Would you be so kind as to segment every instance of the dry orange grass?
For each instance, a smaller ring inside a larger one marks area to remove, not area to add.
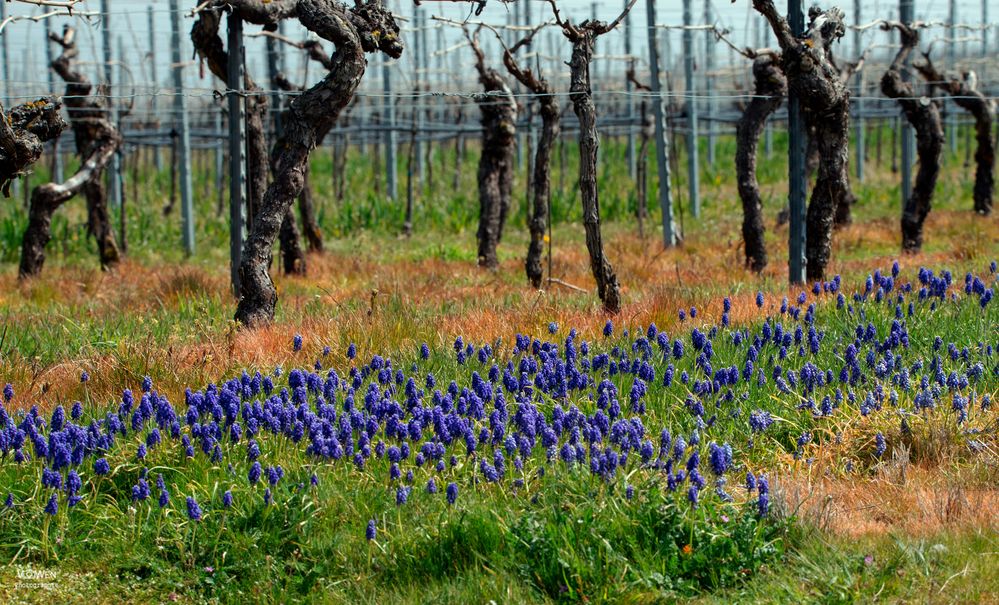
[[[818,527],[849,537],[895,532],[913,536],[929,536],[948,529],[973,530],[999,530],[999,452],[996,448],[995,427],[999,426],[999,410],[976,410],[975,426],[992,427],[979,433],[980,451],[974,454],[969,450],[968,437],[949,415],[932,412],[919,416],[910,416],[904,433],[894,420],[883,418],[878,422],[856,422],[849,418],[836,427],[836,438],[809,447],[808,462],[785,454],[775,460],[772,468],[777,476],[775,492],[785,512],[794,512]],[[881,430],[891,447],[881,459],[872,459],[874,436]]]
[[[120,391],[122,378],[140,380],[120,359],[141,359],[147,367],[162,368],[156,384],[168,394],[179,397],[186,386],[216,380],[242,367],[266,367],[293,362],[309,365],[314,360],[291,356],[290,339],[295,331],[306,335],[312,345],[328,345],[339,353],[352,341],[366,354],[411,350],[423,341],[442,347],[457,335],[479,342],[509,341],[516,331],[540,332],[549,321],[575,327],[588,337],[598,334],[607,318],[596,297],[580,226],[571,224],[556,232],[552,271],[556,277],[583,290],[555,284],[543,292],[527,287],[523,274],[521,233],[500,245],[505,257],[498,272],[482,271],[471,262],[412,257],[428,242],[400,240],[389,251],[358,244],[310,257],[307,277],[275,276],[280,296],[278,321],[271,327],[247,333],[218,322],[219,308],[227,315],[234,306],[228,283],[228,267],[188,265],[148,266],[127,260],[113,274],[79,267],[50,266],[40,278],[21,285],[11,270],[0,276],[0,303],[16,323],[22,313],[32,321],[103,325],[129,317],[139,326],[112,351],[87,349],[49,365],[39,364],[30,350],[17,351],[21,356],[0,363],[0,377],[22,385],[19,404],[48,406],[82,397],[78,372],[86,368],[93,377],[89,395],[108,399]],[[733,298],[732,322],[738,324],[761,317],[752,299],[758,289],[768,292],[767,313],[775,309],[783,295],[794,296],[800,289],[786,286],[786,226],[770,230],[770,265],[761,276],[745,270],[735,217],[725,225],[702,225],[677,248],[664,250],[655,236],[639,239],[629,226],[613,225],[608,228],[608,254],[618,273],[626,302],[615,324],[624,326],[654,322],[665,331],[677,327],[677,309],[696,306],[706,320],[718,320],[723,295]],[[942,210],[929,215],[927,252],[900,259],[904,268],[995,256],[999,249],[999,230],[994,229],[996,217],[981,218],[970,213]],[[837,232],[830,274],[841,273],[849,280],[879,266],[886,268],[896,256],[897,221],[883,219],[852,224]],[[165,343],[153,343],[144,328],[182,306],[205,306],[203,319],[198,315]],[[61,310],[54,316],[45,316],[49,305]],[[934,241],[953,244],[943,248]]]
[[[799,475],[792,475],[778,480],[778,491],[788,509],[820,528],[843,536],[856,537],[893,532],[915,537],[935,535],[944,531],[958,529],[962,531],[984,530],[999,531],[999,489],[994,482],[990,486],[962,480],[958,472],[944,472],[939,468],[908,467],[902,479],[898,470],[889,466],[874,478],[854,477],[847,478],[826,476],[815,478]]]

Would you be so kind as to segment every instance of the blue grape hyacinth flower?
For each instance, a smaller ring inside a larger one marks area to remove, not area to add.
[[[95,474],[99,476],[103,476],[110,473],[110,467],[108,461],[103,457],[95,460],[93,465]]]
[[[199,505],[193,496],[189,496],[186,498],[187,512],[188,518],[194,521],[200,521],[202,517],[202,511]]]
[[[44,511],[46,514],[54,516],[58,513],[58,501],[57,494],[53,493],[50,497]]]

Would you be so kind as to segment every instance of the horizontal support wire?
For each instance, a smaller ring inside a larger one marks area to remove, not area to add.
[[[353,134],[376,136],[388,131],[409,134],[417,129],[416,140],[435,140],[481,132],[473,104],[490,102],[469,77],[455,83],[454,90],[445,90],[441,83],[455,81],[448,57],[469,53],[465,41],[448,45],[442,34],[438,50],[427,53],[433,63],[414,69],[411,55],[396,61],[372,57],[370,69],[345,117],[350,125],[334,127],[330,136]],[[740,105],[760,96],[752,94],[750,67],[739,46],[727,38],[734,29],[717,22],[686,25],[658,23],[652,27],[668,37],[675,31],[712,32],[729,47],[728,65],[697,73],[714,79],[713,91],[668,89],[657,95],[644,90],[625,90],[623,67],[634,65],[647,70],[646,56],[642,52],[622,53],[602,39],[594,63],[603,65],[599,88],[592,93],[601,110],[600,130],[609,133],[634,133],[642,129],[644,117],[626,109],[627,101],[661,99],[671,106],[671,121],[682,130],[685,126],[684,105],[710,100],[718,102],[713,113],[698,119],[728,127],[729,134],[741,115]],[[127,144],[170,145],[170,129],[157,126],[170,124],[177,115],[168,102],[153,108],[153,100],[182,97],[198,101],[188,108],[198,149],[212,148],[203,141],[224,138],[226,133],[204,128],[222,109],[217,101],[231,95],[266,95],[273,98],[294,99],[302,92],[270,89],[249,90],[193,85],[181,90],[151,82],[134,81],[103,95],[116,106],[111,112],[132,103],[130,113],[121,120]],[[570,100],[572,96],[564,87],[568,77],[568,45],[553,22],[539,20],[537,26],[489,22],[479,17],[462,21],[430,20],[419,27],[405,15],[397,15],[402,38],[432,31],[455,31],[457,25],[483,26],[515,35],[542,27],[551,30],[552,41],[536,36],[531,48],[522,48],[517,57],[539,66],[553,85],[563,88],[549,96],[523,90],[512,95],[522,106],[548,96]],[[70,12],[56,1],[30,15],[12,15],[0,23],[0,31],[13,51],[27,57],[37,50],[36,38],[18,40],[11,32],[41,33],[43,19],[71,19],[86,25],[91,37],[106,16],[126,22],[129,16],[171,16],[177,13],[190,20],[191,6],[172,11],[160,2],[138,8],[117,8],[107,13],[85,10],[81,3]],[[999,30],[999,23],[951,23],[932,19],[915,23],[920,29],[941,31],[948,34],[924,41],[931,51],[936,43],[969,44],[982,39],[971,34]],[[876,77],[866,77],[868,86],[851,86],[851,101],[863,102],[862,110],[853,109],[850,115],[867,119],[885,119],[898,117],[897,100],[876,95]],[[55,91],[47,79],[15,78],[4,83],[6,107],[50,94],[68,101],[74,97],[59,94],[66,88],[58,82]],[[978,88],[990,102],[999,101],[996,83],[987,77],[995,73],[994,56],[964,56],[946,67],[981,70]],[[890,21],[879,19],[846,26],[866,39],[894,39],[880,29]],[[322,69],[298,67],[288,78],[312,86],[318,81]],[[389,94],[382,92],[378,68],[384,65],[398,75],[397,90]],[[863,74],[881,74],[889,58],[868,58]],[[78,64],[99,73],[105,65],[121,65],[122,61],[86,61],[81,59]],[[396,108],[395,126],[382,123],[386,102]],[[677,84],[676,51],[663,72]],[[148,59],[135,38],[133,44],[143,75]],[[464,124],[456,125],[444,112],[467,111]],[[895,51],[897,43],[869,44],[867,50]],[[575,132],[575,115],[565,112],[565,133]],[[318,40],[304,29],[288,40]],[[193,58],[168,68],[199,66]],[[73,136],[68,131],[58,145],[62,151]],[[776,123],[787,118],[783,107],[772,118]],[[420,111],[426,114],[419,129],[413,116]],[[45,70],[32,67],[24,72],[45,76]],[[501,69],[499,52],[492,52],[491,60]],[[522,129],[529,124],[522,115],[516,126]],[[748,19],[742,37],[750,39]],[[956,115],[959,123],[967,123],[967,115]],[[917,94],[907,99],[922,100],[930,97]],[[566,53],[560,57],[552,40]],[[944,84],[916,79],[923,85]],[[190,40],[184,40],[185,52],[190,52]],[[102,78],[95,77],[95,95]],[[197,71],[188,68],[189,81]],[[536,0],[536,4],[547,6],[547,0]],[[246,37],[261,37],[255,31]]]

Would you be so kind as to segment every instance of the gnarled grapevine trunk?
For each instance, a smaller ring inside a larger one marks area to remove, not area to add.
[[[649,142],[654,135],[654,114],[648,111],[647,101],[643,99],[640,104],[640,114],[642,118],[642,127],[640,133],[640,144],[637,152],[636,171],[637,191],[636,216],[639,228],[640,239],[645,237],[644,222],[647,217],[647,156]],[[651,87],[637,80],[633,60],[626,71],[626,79],[631,82],[637,91],[651,92]]]
[[[592,273],[597,283],[598,295],[607,311],[613,313],[620,312],[620,290],[616,274],[603,249],[596,170],[599,136],[596,127],[596,113],[591,92],[589,67],[592,60],[594,42],[597,36],[594,30],[586,27],[593,22],[584,21],[578,35],[570,38],[573,49],[570,64],[570,91],[572,103],[579,122],[579,152],[580,156],[579,185],[583,209],[583,220]]]
[[[835,212],[848,190],[847,156],[848,152],[849,92],[831,58],[830,49],[832,43],[845,34],[844,15],[837,7],[824,11],[813,6],[809,11],[809,37],[796,38],[792,33],[787,20],[779,14],[772,0],[753,0],[754,9],[766,18],[774,32],[782,52],[782,66],[790,89],[796,93],[800,101],[808,128],[814,128],[820,161],[806,216],[806,277],[810,280],[822,280],[831,255],[831,244]]]
[[[286,273],[305,273],[305,257],[300,245],[300,234],[294,219],[294,214],[290,209],[282,224],[280,239],[283,262]],[[307,165],[303,189],[298,198],[303,231],[310,251],[320,253],[323,249],[323,239],[315,215],[310,177],[311,171]],[[328,69],[330,60],[318,41],[312,40],[293,45],[294,47],[306,50],[308,58],[316,61]],[[288,92],[302,92],[304,87],[293,84],[284,74],[278,71],[274,60],[272,84],[275,88]],[[277,44],[275,40],[269,39],[267,44]],[[273,60],[269,51],[269,61]],[[337,170],[335,164],[332,169]]]
[[[813,124],[806,128],[806,146],[805,159],[806,177],[810,180],[814,177],[821,160],[816,132]]]
[[[365,71],[365,53],[380,51],[397,58],[403,53],[397,26],[390,12],[374,2],[359,3],[349,8],[324,0],[302,0],[276,3],[259,0],[217,0],[208,5],[208,10],[216,11],[226,7],[237,12],[245,21],[263,25],[272,24],[283,18],[297,18],[302,25],[322,38],[333,43],[336,49],[330,60],[328,72],[323,79],[293,100],[283,118],[281,137],[273,147],[273,181],[266,191],[244,250],[240,267],[242,290],[235,317],[243,326],[251,328],[272,323],[278,296],[268,272],[274,242],[279,233],[281,222],[304,185],[304,177],[311,152],[329,131],[353,95]]]
[[[765,230],[762,212],[762,201],[756,174],[758,142],[767,120],[778,108],[787,92],[787,82],[779,65],[780,57],[765,53],[754,60],[753,69],[755,87],[753,97],[747,105],[737,125],[736,171],[738,190],[743,205],[743,217],[742,230],[745,246],[746,265],[754,271],[761,272],[768,263],[764,234]]]
[[[60,115],[61,102],[52,97],[44,97],[34,101],[16,106],[8,112],[0,105],[0,192],[9,197],[9,184],[39,159],[44,149],[44,143],[59,137],[67,125]]]
[[[810,124],[807,130],[806,157],[805,162],[807,178],[811,179],[815,174],[821,162],[820,144],[815,125],[816,121],[805,116],[806,123]],[[836,205],[833,217],[833,226],[837,227],[849,224],[852,220],[851,212],[852,206],[856,201],[856,197],[852,192],[847,171],[843,194]],[[849,163],[849,156],[845,162]],[[787,211],[789,217],[789,207]]]
[[[915,64],[916,69],[920,71],[926,80],[941,88],[953,98],[955,103],[973,115],[975,120],[976,142],[975,160],[976,164],[975,181],[973,191],[974,207],[975,211],[985,216],[991,212],[993,204],[995,157],[995,143],[992,136],[993,112],[992,105],[986,97],[969,82],[978,78],[967,77],[961,80],[953,76],[947,77],[935,68],[926,54],[924,63]],[[968,76],[974,76],[970,71]]]
[[[636,0],[631,0],[622,13],[611,23],[588,19],[577,25],[561,19],[554,0],[549,0],[557,23],[573,47],[569,64],[570,72],[570,96],[579,124],[579,186],[583,209],[583,221],[592,274],[597,284],[598,295],[606,312],[617,314],[621,308],[620,289],[615,271],[604,253],[601,230],[597,177],[597,156],[599,145],[599,137],[596,126],[596,111],[592,96],[590,70],[596,38],[614,29],[628,13]]]
[[[62,35],[50,34],[51,39],[62,47],[63,51],[52,63],[51,67],[66,83],[65,103],[67,107],[78,153],[82,161],[79,171],[64,183],[48,183],[35,188],[31,197],[28,226],[23,237],[19,274],[20,278],[33,277],[41,272],[45,258],[45,247],[50,239],[52,216],[60,206],[82,191],[86,197],[88,212],[88,228],[97,240],[101,268],[108,268],[119,262],[119,254],[108,215],[105,191],[99,179],[123,140],[109,117],[104,97],[89,97],[93,86],[82,73],[75,70],[73,62],[78,55],[73,27],[66,26]]]
[[[636,175],[637,189],[636,217],[638,222],[640,238],[645,239],[645,221],[648,217],[648,150],[650,142],[655,133],[655,122],[654,113],[648,111],[648,103],[644,99],[640,104],[640,111],[642,118],[642,125],[640,133],[640,143],[637,152]]]
[[[310,183],[311,168],[307,165],[304,177],[305,183],[303,190],[298,199],[299,203],[299,212],[301,216],[302,227],[309,250],[313,252],[322,252],[324,248],[323,237],[316,216],[314,200]],[[340,178],[338,181],[337,194],[342,200],[343,184],[343,173],[340,171]],[[333,166],[333,170],[339,170],[339,166]]]
[[[902,75],[905,60],[919,42],[919,32],[905,24],[893,23],[885,28],[895,27],[901,33],[902,45],[881,81],[881,89],[885,95],[898,101],[906,118],[916,131],[919,166],[910,196],[905,200],[901,219],[902,245],[903,252],[917,252],[921,249],[923,238],[923,224],[931,208],[933,194],[940,170],[940,160],[945,140],[938,107],[928,97],[916,97],[912,84],[903,80]]]
[[[551,188],[551,159],[554,143],[560,133],[560,107],[553,88],[546,79],[534,74],[531,69],[523,69],[516,60],[513,53],[521,46],[528,43],[536,30],[531,35],[504,52],[504,63],[508,71],[529,90],[538,97],[542,122],[542,130],[536,146],[530,195],[530,209],[529,230],[531,238],[525,263],[526,276],[534,289],[542,286],[543,271],[541,263],[545,233],[548,225]]]
[[[307,271],[306,259],[300,242],[301,238],[292,208],[290,206],[282,219],[279,234],[279,249],[284,273],[291,275],[305,275]],[[303,192],[308,185],[307,177],[303,176]]]
[[[485,65],[484,55],[479,47],[476,36],[468,36],[476,56],[476,66],[484,93],[475,98],[482,114],[483,140],[477,175],[479,192],[480,212],[477,236],[479,266],[491,269],[498,268],[497,246],[500,240],[512,193],[515,134],[515,124],[517,117],[517,106],[511,91],[504,78],[494,69]]]
[[[852,189],[848,170],[845,165],[845,171],[844,193],[836,207],[834,218],[834,226],[839,227],[852,223],[852,206],[857,203],[857,198]],[[839,69],[840,79],[844,86],[848,86],[852,78],[864,67],[868,50],[865,50],[854,62],[848,63]],[[835,65],[831,52],[828,59]],[[846,162],[849,163],[849,155]]]

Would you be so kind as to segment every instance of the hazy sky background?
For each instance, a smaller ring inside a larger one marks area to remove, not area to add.
[[[115,59],[120,49],[136,80],[137,113],[150,105],[149,92],[173,86],[169,69],[172,44],[170,28],[171,12],[167,0],[111,0],[110,24]],[[8,24],[2,34],[9,52],[8,79],[3,93],[12,101],[25,100],[51,90],[48,84],[49,71],[45,67],[44,24],[25,20]],[[751,8],[751,0],[716,0],[710,3],[717,24],[731,30],[731,38],[739,45],[750,44],[763,21]],[[458,49],[445,56],[444,69],[432,55],[428,77],[437,91],[471,91],[475,87],[468,49]],[[459,20],[469,17],[498,25],[505,24],[515,11],[511,5],[489,0],[480,18],[471,16],[471,4],[427,1],[421,6],[424,13]],[[75,19],[84,70],[96,76],[99,68],[103,26],[100,20]],[[624,5],[624,1],[592,3],[580,0],[560,0],[561,13],[577,21],[588,18],[595,8],[598,17],[607,21],[615,17]],[[554,27],[537,37],[534,49],[545,58],[542,66],[546,71],[559,69],[555,59],[567,60],[570,47]],[[208,75],[202,77],[195,64],[185,69],[185,86],[194,106],[208,100],[217,83]],[[633,54],[645,59],[647,44],[645,0],[638,0],[631,17]],[[261,38],[247,39],[248,65],[260,83],[264,81],[266,63]],[[863,3],[862,22],[897,16],[897,2],[869,0]],[[947,20],[948,0],[915,0],[917,19]],[[440,35],[435,28],[427,32],[429,51],[452,47],[462,40],[458,29],[444,26]],[[684,20],[681,0],[658,1],[658,24],[681,25]],[[394,86],[399,90],[411,90],[414,54],[408,51],[394,68]],[[599,38],[597,56],[624,56],[624,32],[619,30]],[[979,24],[982,18],[981,0],[957,0],[958,21]],[[187,62],[192,58],[192,47],[188,36],[193,21],[186,14],[197,2],[181,2],[182,55]],[[381,88],[380,58],[369,57],[369,71],[362,86],[363,94],[378,94]],[[306,74],[301,52],[286,48],[287,69],[293,80],[303,80]],[[593,68],[598,80],[603,73],[622,74],[624,61],[599,57]],[[532,24],[550,19],[550,7],[543,0],[527,0]],[[744,59],[720,44],[716,48],[716,65],[746,64]],[[8,15],[29,15],[42,13],[43,8],[5,2]],[[887,35],[874,28],[864,33],[862,46],[889,42]],[[668,33],[674,66],[681,58],[681,31]],[[397,13],[411,19],[415,7],[409,0],[393,0],[392,5]],[[693,22],[705,24],[703,0],[693,0]],[[850,58],[855,55],[852,31],[837,51]],[[290,38],[302,39],[308,34],[296,23],[289,23],[285,31]],[[705,32],[695,33],[696,54],[699,65],[706,43]],[[101,11],[101,1],[90,0],[80,4],[80,11]],[[151,42],[155,42],[157,82],[152,81],[152,62],[148,58]],[[490,43],[486,50],[498,60],[498,48],[487,31],[482,38]],[[981,42],[966,42],[965,49],[976,56],[980,53]],[[308,79],[313,83],[320,74],[317,64],[308,67]],[[52,18],[52,28],[59,31],[68,18]],[[994,27],[989,40],[994,55],[998,46]],[[413,34],[404,30],[402,35],[411,52]],[[853,1],[843,8],[853,23]],[[991,21],[999,20],[999,5],[992,7]],[[944,30],[936,29],[926,39],[944,36]],[[157,100],[161,108],[171,104],[168,97]],[[152,35],[149,27],[150,9],[154,22]],[[55,91],[61,92],[64,86],[56,81]],[[962,36],[979,36],[976,32],[958,34]],[[255,26],[247,26],[247,32],[260,30]],[[436,28],[439,24],[428,19],[429,25]]]

